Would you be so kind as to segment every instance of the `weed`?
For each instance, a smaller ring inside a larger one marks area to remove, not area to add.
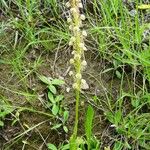
[[[1,100],[0,103],[0,127],[4,127],[5,124],[4,123],[5,118],[7,115],[12,113],[14,109],[9,107],[6,107],[4,102]]]
[[[68,132],[68,127],[67,129],[66,123],[68,119],[69,115],[69,113],[65,107],[63,107],[61,103],[64,98],[64,96],[62,95],[57,95],[57,91],[56,86],[59,86],[64,84],[65,82],[63,80],[57,79],[48,78],[44,76],[39,76],[40,80],[46,84],[47,84],[48,92],[48,100],[49,100],[46,107],[50,109],[51,109],[52,113],[56,118],[60,118],[61,123],[57,123],[54,125],[53,125],[52,129],[56,129],[55,130],[61,127],[62,125],[63,127],[63,128],[66,133]]]

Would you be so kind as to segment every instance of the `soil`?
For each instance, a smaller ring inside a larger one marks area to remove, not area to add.
[[[46,149],[43,139],[46,139],[46,142],[56,143],[57,145],[62,142],[68,139],[73,129],[75,100],[72,88],[72,78],[67,74],[71,68],[69,62],[69,58],[71,57],[70,50],[61,50],[63,51],[51,52],[49,54],[45,53],[42,54],[42,59],[45,60],[44,64],[40,67],[37,72],[42,75],[49,77],[59,78],[63,78],[67,84],[65,86],[61,87],[60,92],[64,93],[65,97],[64,105],[68,107],[70,111],[70,117],[68,122],[69,134],[65,134],[65,133],[61,131],[57,132],[50,129],[50,123],[51,119],[45,117],[35,113],[27,112],[21,112],[18,122],[13,126],[11,124],[14,118],[14,115],[8,115],[5,119],[5,124],[4,128],[0,129],[0,133],[1,138],[0,139],[1,147],[8,145],[7,142],[11,141],[15,136],[20,134],[27,128],[26,126],[30,127],[35,125],[47,119],[50,119],[46,122],[28,133],[20,140],[15,143],[15,149],[21,149],[23,140],[28,139],[29,144],[28,150],[33,148],[33,147],[37,148]],[[47,102],[47,99],[44,99],[46,94],[46,89],[45,91],[46,86],[41,83],[37,77],[36,73],[31,73],[26,79],[28,87],[24,87],[24,86],[17,76],[14,75],[11,68],[9,64],[1,64],[0,67],[1,72],[0,73],[0,81],[1,95],[7,98],[8,101],[14,106],[26,107],[30,106],[36,108],[37,110],[48,111],[44,109],[41,103],[36,96],[31,97],[27,97],[21,94],[21,90],[27,92],[31,94],[35,93],[38,95],[43,95],[42,99]],[[96,95],[100,97],[104,97],[104,86],[107,90],[111,90],[110,85],[109,79],[110,81],[112,75],[107,74],[102,78],[100,74],[103,68],[105,62],[99,62],[99,58],[95,57],[99,54],[93,54],[89,51],[86,55],[87,57],[88,67],[84,73],[84,77],[87,81],[89,85],[89,89],[82,92],[83,93],[82,100],[82,106],[85,101],[85,105],[80,107],[80,114],[79,133],[84,135],[84,125],[85,107],[89,101],[91,101],[92,96]],[[96,134],[102,134],[100,129],[102,125],[103,127],[100,111],[98,111],[97,118],[95,123],[96,125],[94,130],[99,132]],[[38,58],[39,52],[32,52],[35,50],[30,50],[32,51],[26,53],[26,60],[31,63],[34,61],[32,53],[34,53],[34,57]],[[71,89],[69,93],[66,92],[66,87]]]

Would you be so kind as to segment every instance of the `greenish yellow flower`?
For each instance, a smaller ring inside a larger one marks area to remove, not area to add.
[[[75,61],[76,60],[81,58],[81,55],[79,54],[75,54],[74,57]]]
[[[77,73],[75,77],[77,77],[75,78],[80,80],[82,77],[83,76],[79,73]]]
[[[70,59],[70,64],[74,64],[74,59]]]
[[[77,83],[74,83],[72,87],[74,88],[72,89],[78,89],[79,87]]]

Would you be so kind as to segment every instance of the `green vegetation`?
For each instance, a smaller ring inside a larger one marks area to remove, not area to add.
[[[83,0],[82,3],[78,0],[63,1],[55,0],[1,0],[0,3],[0,149],[5,150],[62,150],[150,150],[150,21],[149,17],[150,11],[150,6],[149,1],[139,0],[129,0],[125,1],[121,0]],[[78,6],[77,12],[72,8]]]

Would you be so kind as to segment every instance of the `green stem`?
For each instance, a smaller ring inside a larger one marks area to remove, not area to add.
[[[80,91],[78,90],[76,90],[76,101],[75,114],[75,120],[74,133],[73,134],[75,138],[77,137],[78,127],[79,113],[79,105],[80,95]]]

